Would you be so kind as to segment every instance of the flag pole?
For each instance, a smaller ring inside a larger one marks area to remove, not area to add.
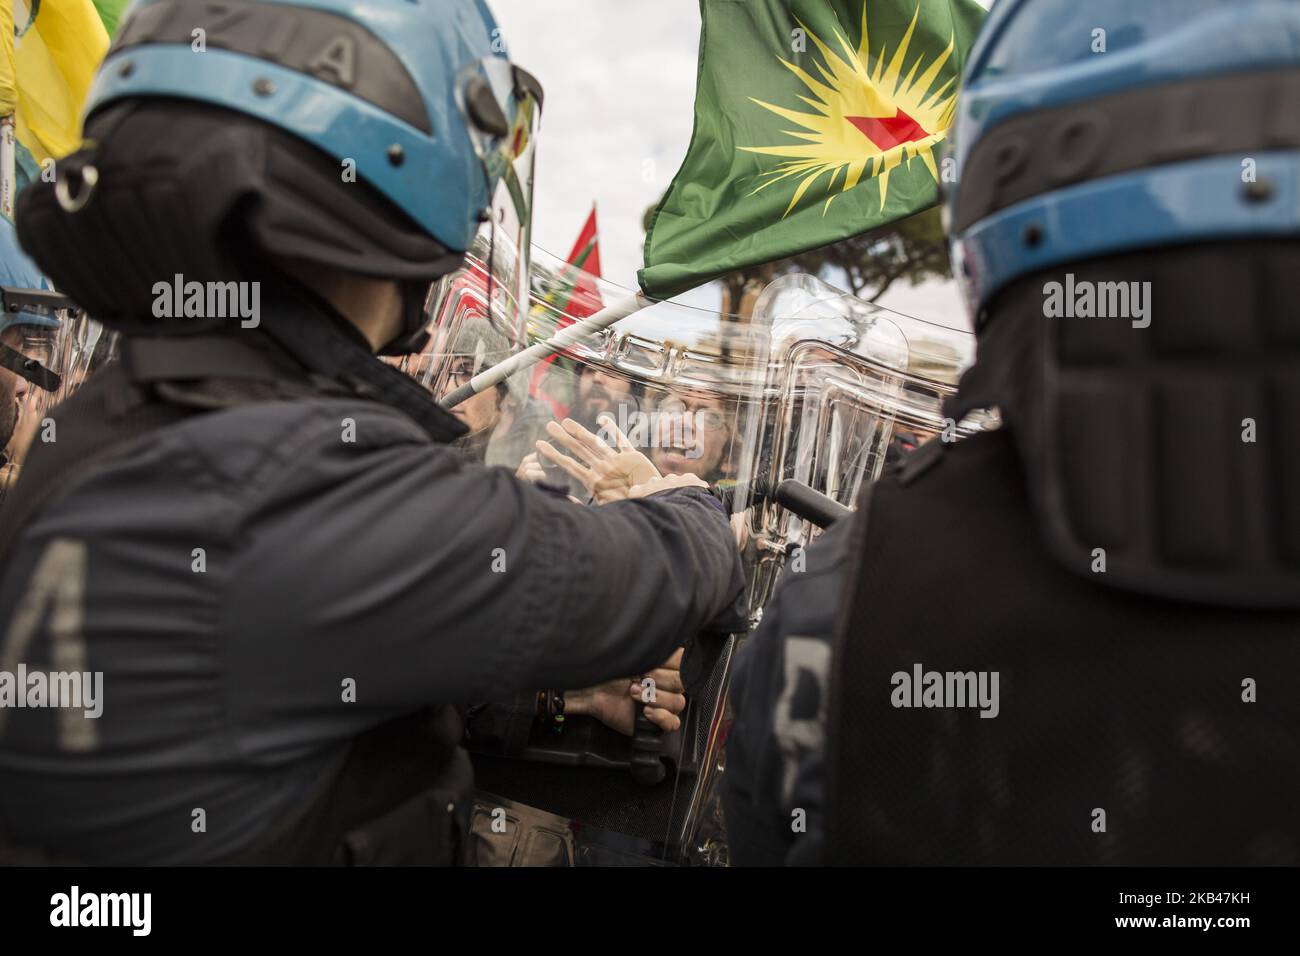
[[[0,117],[0,212],[11,221],[14,217],[14,209],[17,183],[16,174],[15,120],[14,113]]]
[[[473,377],[469,382],[453,391],[441,401],[443,407],[449,409],[496,385],[517,372],[530,368],[548,356],[597,333],[619,321],[654,304],[655,301],[638,292],[612,304],[589,317],[566,327],[545,340],[509,357],[503,361]]]

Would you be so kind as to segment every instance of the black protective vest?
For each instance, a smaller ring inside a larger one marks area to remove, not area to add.
[[[459,712],[446,704],[384,723],[345,744],[332,765],[338,769],[296,815],[277,821],[255,846],[221,862],[229,864],[352,865],[459,865],[467,862],[473,774],[468,758],[458,745],[463,733]],[[147,441],[154,431],[211,409],[339,391],[338,385],[294,373],[275,353],[222,337],[126,342],[123,360],[98,373],[62,409],[94,427],[77,429],[56,443],[34,445],[0,516],[0,572],[27,519],[80,476]],[[21,834],[0,834],[0,864],[79,865],[79,861],[49,854],[42,848],[22,845]]]
[[[1239,610],[1153,598],[1106,586],[1104,571],[1090,577],[1066,570],[1051,558],[1032,516],[1022,467],[1007,432],[993,432],[952,444],[926,446],[875,485],[853,522],[852,560],[837,624],[828,728],[828,862],[839,864],[1300,864],[1300,611]],[[953,707],[969,681],[947,678],[925,707],[925,673],[998,676],[997,717],[981,717],[977,700]]]

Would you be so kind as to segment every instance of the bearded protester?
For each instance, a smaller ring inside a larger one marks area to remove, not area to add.
[[[639,413],[644,393],[644,385],[596,364],[579,363],[575,371],[575,401],[569,413],[570,417],[589,430],[594,432],[598,427],[598,417],[609,414],[616,422],[624,423],[619,427],[626,429],[633,416]]]

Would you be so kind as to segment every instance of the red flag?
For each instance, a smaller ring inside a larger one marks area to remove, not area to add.
[[[561,306],[565,314],[559,321],[560,329],[575,319],[585,318],[600,310],[604,305],[594,279],[601,278],[601,271],[595,204],[567,260],[575,268],[576,274],[569,280],[572,287],[567,303]],[[566,270],[566,279],[570,278],[570,273]]]
[[[562,272],[558,287],[546,297],[548,306],[558,312],[556,331],[594,314],[603,308],[604,304],[595,280],[601,278],[601,272],[595,204],[567,259],[569,267]],[[558,418],[567,415],[568,410],[545,392],[541,385],[550,364],[556,357],[553,353],[535,366],[530,383],[530,394],[549,402]]]

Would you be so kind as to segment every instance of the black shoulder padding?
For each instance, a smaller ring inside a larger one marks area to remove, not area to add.
[[[1292,305],[1295,277],[1300,271],[1300,241],[1219,242],[1132,253],[1058,267],[1020,280],[993,301],[988,332],[980,338],[980,364],[1008,364],[1008,373],[985,378],[1006,383],[1004,394],[987,396],[1001,406],[1023,458],[1042,531],[1057,559],[1080,574],[1140,593],[1231,607],[1300,607],[1300,315]]]

